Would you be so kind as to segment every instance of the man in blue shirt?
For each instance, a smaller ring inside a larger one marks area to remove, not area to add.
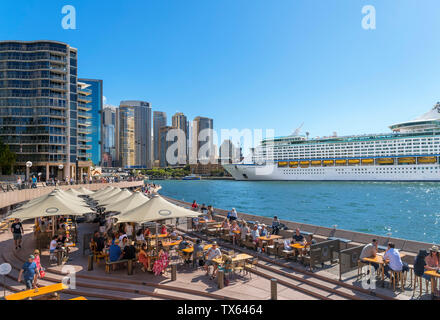
[[[26,285],[26,289],[30,290],[31,289],[35,287],[35,284],[37,276],[37,267],[35,262],[34,261],[35,257],[32,255],[30,255],[28,261],[24,263],[18,277],[18,282],[21,282],[21,278],[23,274],[24,281]]]
[[[114,262],[120,260],[122,253],[121,249],[119,245],[119,241],[117,238],[114,243],[109,247],[109,258],[110,262]]]

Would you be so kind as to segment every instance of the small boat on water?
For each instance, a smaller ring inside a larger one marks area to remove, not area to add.
[[[184,177],[183,176],[182,180],[201,180],[201,177],[199,176],[193,175],[189,175]]]

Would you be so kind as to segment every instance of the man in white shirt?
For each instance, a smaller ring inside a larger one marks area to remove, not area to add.
[[[217,242],[214,241],[211,248],[207,251],[207,259],[205,265],[206,274],[209,275],[209,266],[213,265],[213,272],[211,278],[212,280],[215,276],[217,271],[217,264],[215,264],[212,260],[216,258],[218,258],[222,256],[222,254],[220,250],[217,246]]]
[[[388,249],[382,258],[386,261],[390,261],[384,266],[384,273],[388,278],[390,277],[389,272],[390,270],[397,271],[401,271],[405,272],[409,271],[409,268],[407,264],[402,262],[400,255],[400,253],[395,248],[395,247],[394,243],[389,243],[388,245]]]

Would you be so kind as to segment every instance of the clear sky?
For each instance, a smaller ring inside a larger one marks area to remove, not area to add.
[[[277,136],[289,134],[304,121],[303,132],[309,131],[311,137],[329,135],[335,130],[339,135],[386,132],[390,124],[411,119],[428,110],[440,99],[440,0],[430,0],[173,0],[87,1],[83,0],[1,0],[0,5],[0,40],[56,40],[68,43],[79,49],[79,77],[103,79],[106,102],[117,106],[121,100],[145,100],[151,102],[154,110],[165,111],[170,119],[175,112],[184,112],[191,119],[198,115],[212,117],[215,129],[226,128],[274,128]],[[61,10],[64,5],[72,5],[77,9],[77,30],[64,30],[61,26],[62,15]],[[376,30],[364,30],[361,25],[363,5],[374,5],[376,9]]]

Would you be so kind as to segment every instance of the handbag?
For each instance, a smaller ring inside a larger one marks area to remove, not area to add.
[[[40,274],[40,278],[44,278],[46,274],[44,270],[44,269],[41,268],[39,274]]]

